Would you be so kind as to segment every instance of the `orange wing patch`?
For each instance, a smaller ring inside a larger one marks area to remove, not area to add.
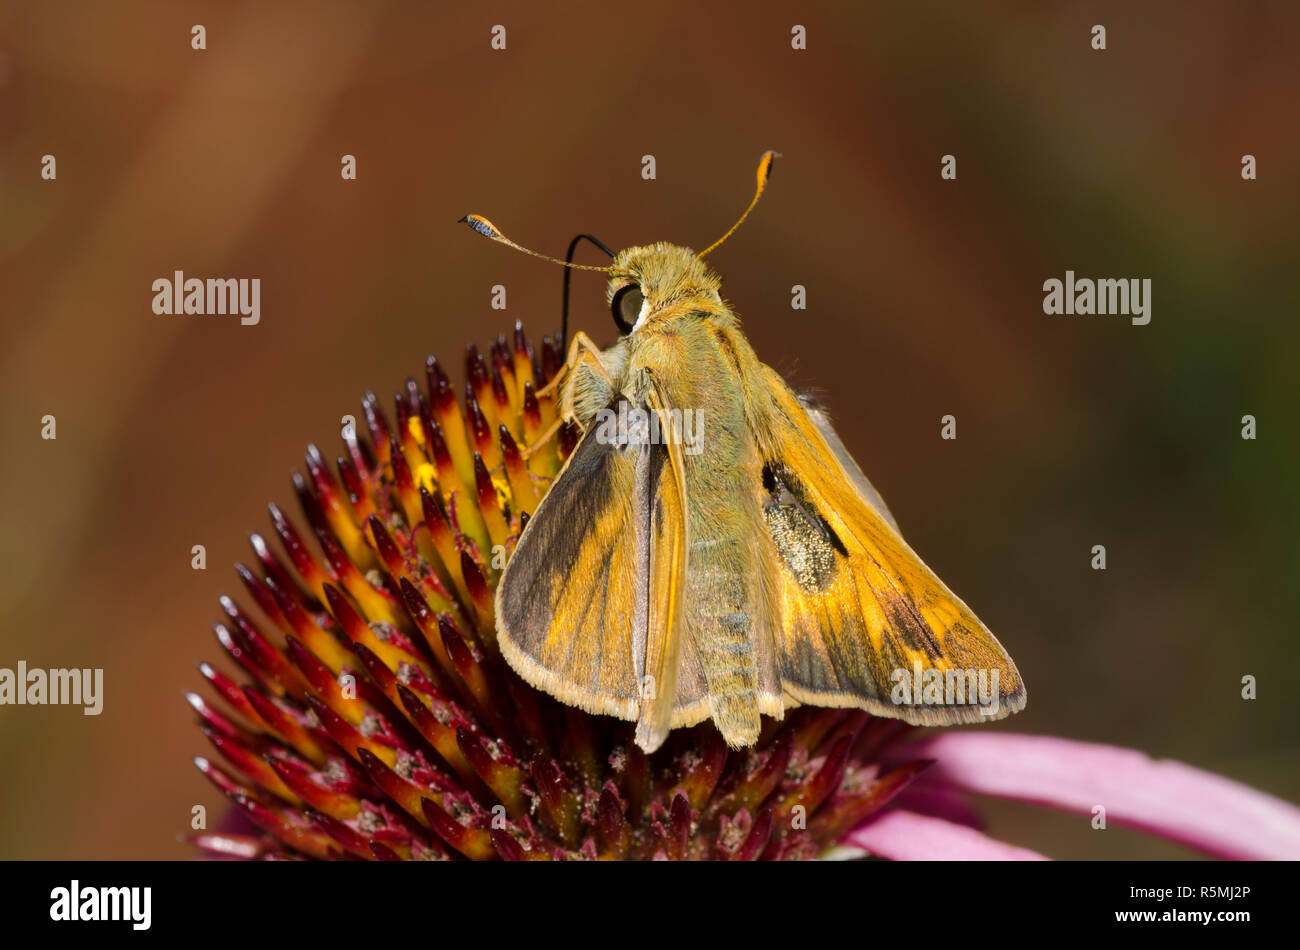
[[[777,373],[765,367],[775,412],[772,445],[765,450],[765,515],[777,554],[783,687],[789,697],[803,704],[859,708],[924,726],[1000,719],[1024,706],[1025,687],[1012,660],[994,637],[905,543],[880,501],[863,493],[861,472],[848,472],[821,429],[825,418],[815,420]]]

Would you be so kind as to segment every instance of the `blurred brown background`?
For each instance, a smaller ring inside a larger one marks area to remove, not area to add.
[[[201,3],[8,3],[0,7],[0,437],[4,455],[0,555],[0,666],[105,667],[105,711],[96,719],[68,707],[0,707],[0,858],[183,857],[191,805],[223,806],[189,758],[208,751],[181,693],[204,688],[194,663],[221,656],[209,630],[221,592],[246,600],[230,565],[249,558],[247,531],[267,531],[266,500],[294,508],[288,477],[309,440],[335,454],[339,420],[369,387],[387,398],[433,351],[457,366],[468,341],[485,344],[518,317],[538,338],[558,321],[560,271],[473,236],[454,220],[478,210],[523,243],[556,254],[581,230],[615,247],[661,239],[703,247],[744,208],[762,149],[784,152],[764,203],[713,259],[761,357],[825,394],[843,436],[917,548],[1011,649],[1030,688],[1029,709],[1003,728],[1124,744],[1215,770],[1293,800],[1300,799],[1296,722],[1300,509],[1295,480],[1300,56],[1300,6],[1277,4],[887,4],[749,3],[721,13],[693,3],[615,4]],[[1086,820],[994,804],[991,832],[1060,857],[1181,855],[1125,830],[1093,833]],[[235,317],[155,316],[151,283],[178,268],[192,276],[261,277],[262,324],[243,328]],[[1041,283],[1069,269],[1084,277],[1151,277],[1154,319],[1044,316]],[[575,275],[575,326],[613,342],[598,275]],[[1240,180],[1242,154],[1258,156],[1259,181]],[[1239,699],[1242,674],[1259,677],[1259,700]],[[488,308],[494,283],[508,286],[508,312]],[[1091,545],[1107,545],[1109,570],[1089,569]],[[958,181],[939,179],[942,154],[957,155]],[[357,155],[359,180],[340,180],[342,154]],[[39,179],[42,154],[57,156],[58,181]],[[1258,441],[1239,438],[1242,414],[1258,417]],[[790,311],[794,283],[807,286],[808,312]],[[209,570],[192,571],[190,547],[206,544]],[[58,441],[40,440],[43,414],[57,415]],[[1090,49],[1091,24],[1107,26],[1108,50]],[[939,418],[957,416],[958,440],[941,441]],[[489,49],[492,25],[507,26],[507,51]],[[658,180],[640,179],[641,155],[656,155]],[[808,50],[790,48],[794,23],[807,26]],[[207,27],[207,51],[189,47],[194,23]]]

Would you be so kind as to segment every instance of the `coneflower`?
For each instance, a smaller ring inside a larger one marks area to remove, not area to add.
[[[567,707],[530,687],[507,667],[496,650],[492,594],[521,531],[578,438],[570,428],[539,442],[557,418],[554,394],[544,390],[563,362],[559,343],[547,337],[536,351],[516,324],[513,345],[501,335],[485,356],[469,347],[463,405],[438,360],[427,359],[427,390],[408,379],[389,419],[372,393],[362,400],[369,438],[347,425],[335,469],[309,446],[306,477],[293,476],[306,534],[273,504],[269,512],[284,558],[260,534],[250,536],[257,567],[236,566],[259,617],[225,596],[216,639],[250,680],[243,684],[205,662],[199,669],[229,712],[189,693],[206,735],[228,767],[199,756],[197,767],[235,803],[245,826],[195,834],[193,841],[212,854],[230,857],[415,860],[696,859],[746,860],[818,857],[842,844],[887,857],[1038,857],[984,836],[961,791],[968,789],[1088,812],[1094,804],[1111,805],[1111,817],[1226,856],[1296,856],[1300,849],[1300,816],[1293,807],[1221,778],[1126,752],[1054,739],[949,731],[929,745],[902,745],[907,726],[854,711],[801,708],[766,726],[755,748],[732,752],[710,723],[677,732],[651,756],[633,744],[633,725]],[[1082,795],[1066,764],[1088,754],[1126,763]],[[992,741],[998,758],[1014,760],[1019,783],[995,785],[999,761],[963,754],[968,741]]]

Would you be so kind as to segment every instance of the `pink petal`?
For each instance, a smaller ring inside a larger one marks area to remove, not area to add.
[[[1284,801],[1224,777],[1171,760],[1154,760],[1139,751],[1050,737],[986,732],[947,732],[889,750],[890,757],[936,759],[926,778],[947,782],[961,790],[1047,806],[1091,816],[1096,805],[1105,806],[1107,820],[1144,830],[1224,859],[1300,859],[1300,809]]]
[[[985,822],[965,793],[947,783],[929,781],[921,774],[889,802],[890,806],[982,830],[985,826]]]
[[[191,841],[205,852],[205,857],[212,860],[252,860],[260,856],[266,849],[264,840],[258,837],[226,834],[201,834],[193,837]]]
[[[938,818],[898,809],[890,809],[879,813],[849,833],[844,843],[862,848],[877,856],[895,860],[1046,860],[1043,856],[1030,850],[1003,843],[965,825],[957,824]]]

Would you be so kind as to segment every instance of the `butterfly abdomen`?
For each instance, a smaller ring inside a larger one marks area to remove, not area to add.
[[[746,559],[742,538],[714,538],[693,541],[690,551],[689,603],[695,605],[691,615],[690,631],[709,695],[711,716],[729,745],[736,747],[752,744],[758,737],[760,724],[756,699],[757,669],[753,638],[754,608],[750,587],[745,581],[744,566]]]

